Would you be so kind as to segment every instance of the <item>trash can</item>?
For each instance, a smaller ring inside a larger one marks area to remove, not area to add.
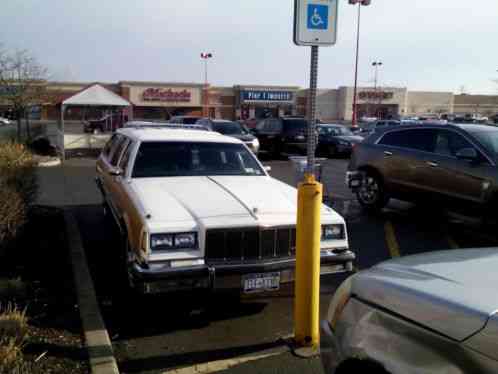
[[[296,187],[298,183],[304,180],[304,176],[307,166],[307,156],[292,156],[288,158],[292,161],[295,169],[295,181]],[[315,179],[320,182],[322,178],[322,163],[327,159],[323,158],[315,158]]]

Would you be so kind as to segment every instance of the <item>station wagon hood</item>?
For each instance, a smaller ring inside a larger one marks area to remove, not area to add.
[[[455,340],[463,341],[484,328],[490,318],[498,310],[498,294],[495,289],[498,282],[498,249],[472,249],[436,252],[400,258],[382,263],[366,271],[358,273],[353,279],[352,292],[359,298]]]
[[[193,177],[147,178],[133,179],[132,186],[150,218],[151,222],[169,222],[192,221],[206,225],[206,221],[213,222],[212,218],[219,217],[227,218],[231,217],[246,218],[255,223],[263,217],[273,215],[283,217],[287,220],[295,221],[297,206],[297,193],[295,189],[270,177],[262,176],[218,176],[208,177]],[[343,219],[332,210],[324,208],[326,213],[335,216],[341,223]]]

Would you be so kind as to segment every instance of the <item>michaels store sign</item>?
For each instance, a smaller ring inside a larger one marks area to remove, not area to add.
[[[265,91],[249,90],[241,91],[241,101],[246,102],[287,102],[285,103],[293,102],[294,97],[294,93],[290,91]]]

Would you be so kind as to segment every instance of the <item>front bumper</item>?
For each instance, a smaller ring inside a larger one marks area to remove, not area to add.
[[[321,332],[320,337],[320,355],[323,367],[324,367],[324,372],[328,374],[333,374],[343,359],[343,356],[341,352],[340,345],[336,336],[330,326],[328,321],[324,320],[321,323],[320,328]]]
[[[200,289],[209,290],[243,290],[243,279],[245,275],[280,272],[280,284],[292,282],[295,278],[295,258],[281,259],[243,263],[220,263],[196,266],[173,268],[168,267],[150,268],[135,263],[131,266],[130,273],[135,288],[142,293],[159,293],[179,291],[187,291]],[[355,258],[354,253],[348,250],[338,254],[321,256],[321,275],[348,272],[352,271],[353,262]]]

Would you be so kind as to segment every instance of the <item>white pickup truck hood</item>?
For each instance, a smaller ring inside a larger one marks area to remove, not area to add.
[[[177,225],[184,223],[188,225],[215,226],[232,226],[248,224],[295,224],[297,207],[297,190],[270,177],[264,176],[218,176],[216,177],[182,177],[133,179],[130,186],[140,198],[146,214],[150,215],[149,222],[154,225],[169,224]],[[329,223],[344,223],[342,217],[328,207],[323,206],[322,213],[322,221]]]

